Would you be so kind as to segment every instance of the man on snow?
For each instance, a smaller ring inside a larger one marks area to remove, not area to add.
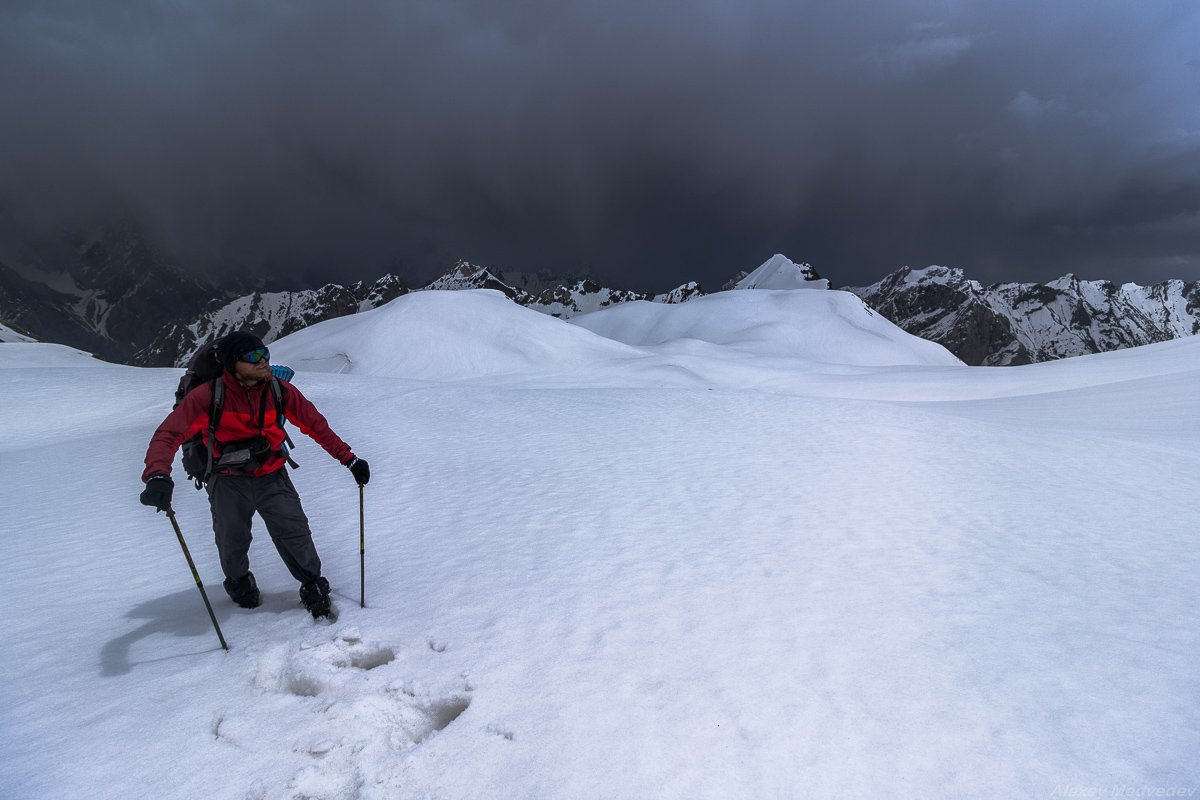
[[[212,474],[207,483],[217,548],[225,577],[224,588],[232,600],[243,608],[256,608],[262,600],[248,561],[252,515],[258,511],[287,569],[301,583],[299,593],[302,603],[316,619],[330,614],[329,582],[321,575],[321,565],[299,497],[285,468],[284,432],[277,418],[276,402],[270,384],[269,351],[257,336],[237,331],[220,342],[217,351],[223,365],[224,399],[213,441],[209,441],[209,416],[213,401],[213,387],[210,382],[193,389],[156,429],[147,451],[142,478],[146,486],[140,497],[142,503],[164,512],[170,508],[173,489],[170,466],[181,443],[200,432],[212,454]],[[360,486],[369,481],[369,465],[331,430],[325,418],[292,384],[281,380],[285,417],[351,471]]]

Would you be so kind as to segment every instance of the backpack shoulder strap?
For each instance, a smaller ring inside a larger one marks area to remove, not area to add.
[[[211,381],[212,393],[212,400],[209,412],[208,443],[208,466],[206,472],[206,478],[211,478],[213,471],[213,463],[216,438],[216,433],[223,408],[225,388],[223,379],[219,377]]]
[[[285,444],[281,451],[288,465],[297,470],[299,466],[290,455],[290,449],[294,448],[294,444],[284,427],[285,419],[285,409],[284,388],[278,377],[272,374],[270,380],[270,389],[275,399],[277,415],[276,420],[279,427],[285,434]]]
[[[219,423],[219,418],[223,410],[225,388],[224,381],[220,378],[216,378],[211,382],[212,390],[212,401],[210,409],[210,433],[214,433]]]
[[[274,398],[277,412],[276,420],[280,428],[283,429],[285,418],[285,408],[284,389],[282,384],[276,376],[272,375],[270,379],[270,389]]]

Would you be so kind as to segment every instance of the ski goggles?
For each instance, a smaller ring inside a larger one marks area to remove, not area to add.
[[[260,348],[256,348],[245,353],[241,356],[239,360],[254,364],[261,362],[259,361],[269,360],[269,349],[265,347]]]

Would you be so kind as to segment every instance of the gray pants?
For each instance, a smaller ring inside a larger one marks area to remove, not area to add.
[[[252,537],[251,524],[253,513],[259,513],[275,546],[288,570],[300,583],[308,583],[321,575],[321,563],[312,539],[308,520],[302,508],[299,496],[284,468],[260,477],[225,475],[216,476],[207,486],[212,514],[216,543],[225,577],[236,581],[249,571],[248,555]]]

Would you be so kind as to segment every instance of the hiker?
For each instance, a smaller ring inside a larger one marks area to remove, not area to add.
[[[220,376],[191,390],[156,429],[146,453],[141,502],[160,511],[169,511],[174,484],[170,476],[172,462],[182,442],[200,433],[211,457],[211,474],[205,476],[218,552],[225,577],[224,588],[234,603],[244,608],[256,608],[262,601],[249,561],[252,515],[258,511],[276,548],[290,573],[300,582],[299,599],[314,618],[330,617],[330,592],[299,497],[286,469],[285,433],[278,415],[267,348],[256,335],[236,331],[217,343],[216,353],[223,368]],[[316,407],[288,382],[277,378],[285,417],[349,469],[360,486],[369,483],[369,465],[333,432]],[[224,383],[220,411],[212,412],[217,381]],[[210,440],[210,412],[216,415],[215,442]]]

